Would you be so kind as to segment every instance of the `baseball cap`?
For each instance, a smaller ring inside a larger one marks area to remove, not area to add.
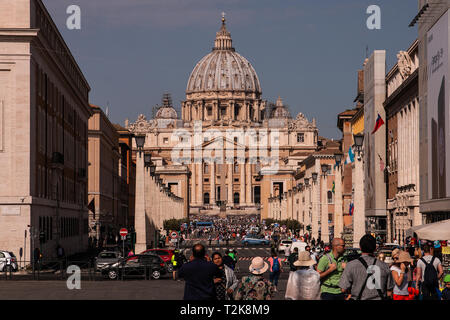
[[[444,278],[444,283],[449,283],[450,281],[450,274],[447,274]]]

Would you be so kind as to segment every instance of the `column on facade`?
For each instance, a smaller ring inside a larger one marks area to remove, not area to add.
[[[328,176],[326,175],[322,177],[321,178],[321,231],[321,239],[324,243],[328,243],[329,241],[329,233],[328,214],[327,193],[327,184]]]
[[[291,202],[292,192],[293,191],[289,190],[286,195],[286,217],[287,219],[291,218],[292,214],[292,209]]]
[[[245,102],[245,105],[246,119],[244,120],[249,121],[250,119],[249,115],[250,113],[250,106],[248,102]]]
[[[136,240],[135,249],[138,253],[146,250],[147,246],[146,214],[145,211],[145,192],[144,169],[144,164],[143,155],[138,152],[136,155],[136,183],[135,206],[135,222]]]
[[[215,169],[216,164],[215,162],[211,162],[210,165],[211,176],[210,177],[210,187],[211,191],[210,202],[211,203],[214,205],[216,202],[216,193],[215,176],[216,176]]]
[[[245,165],[246,160],[244,158],[243,164],[242,162],[239,166],[240,172],[240,206],[244,206],[246,204],[246,200],[245,193],[246,193],[245,189],[246,181],[245,171],[246,163]]]
[[[204,118],[204,103],[202,100],[200,103],[199,101],[200,115],[200,120],[202,120],[203,122]]]
[[[228,183],[227,181],[228,187],[228,198],[227,202],[229,206],[232,206],[234,201],[233,196],[233,165],[232,163],[228,163],[227,165],[228,171]]]
[[[252,197],[251,193],[252,189],[252,184],[251,165],[249,161],[246,164],[246,201],[247,205],[251,205],[252,201]]]
[[[334,209],[335,213],[334,214],[334,237],[336,238],[340,238],[343,231],[343,223],[342,200],[342,170],[344,169],[340,165],[336,167],[335,174],[335,204]]]
[[[198,168],[198,183],[199,183],[197,192],[198,194],[198,202],[199,204],[203,204],[203,163],[199,163],[201,164],[197,164]]]
[[[318,235],[319,223],[318,225],[319,217],[319,203],[318,197],[320,200],[320,194],[318,191],[318,182],[313,182],[311,178],[310,180],[312,185],[311,187],[312,191],[310,199],[310,201],[312,208],[312,237],[316,239],[317,241],[319,233]]]
[[[191,202],[193,205],[197,204],[196,184],[197,178],[196,169],[196,165],[195,160],[191,165],[191,186],[192,184],[191,193]]]

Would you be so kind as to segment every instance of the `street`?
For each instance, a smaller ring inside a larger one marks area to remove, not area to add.
[[[40,280],[32,280],[32,275],[23,275],[13,274],[13,280],[4,280],[4,274],[0,274],[0,300],[32,300],[37,299],[60,300],[108,300],[112,299],[129,300],[182,300],[184,291],[184,280],[172,281],[172,274],[167,274],[158,280],[142,280],[137,278],[122,280],[111,280],[103,278],[99,275],[96,276],[94,281],[89,281],[87,274],[83,271],[81,283],[81,289],[68,290],[66,283],[67,276],[62,280],[55,280],[59,277],[54,274],[40,274]],[[252,257],[261,256],[266,260],[270,255],[270,247],[256,246],[243,247],[235,246],[239,258],[237,276],[239,280],[244,276],[249,274],[248,270]],[[274,295],[274,300],[283,300],[289,272],[285,264],[280,278],[278,288],[278,292]],[[208,256],[217,251],[223,253],[226,247],[222,246],[217,247],[213,244],[207,251]],[[186,257],[190,257],[192,244],[189,240],[185,245],[186,247],[185,251]],[[269,273],[265,272],[265,278],[269,279]],[[284,255],[280,255],[280,259],[284,260]]]

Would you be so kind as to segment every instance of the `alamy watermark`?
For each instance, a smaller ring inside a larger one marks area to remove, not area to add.
[[[81,270],[79,266],[74,265],[70,265],[67,269],[67,274],[70,274],[66,282],[67,288],[70,290],[76,289],[80,290],[81,288]]]
[[[66,21],[66,25],[69,30],[80,30],[81,28],[81,10],[79,6],[75,5],[69,5],[71,6],[67,7],[66,13],[70,15],[67,19]]]
[[[367,8],[366,13],[371,15],[367,18],[366,25],[369,30],[380,29],[381,29],[381,10],[379,6],[377,5],[371,5]]]

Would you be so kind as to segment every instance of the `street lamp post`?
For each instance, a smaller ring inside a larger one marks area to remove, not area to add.
[[[363,157],[363,150],[364,134],[354,134],[354,143],[353,148],[358,154],[357,160],[354,163],[354,167],[352,180],[354,181],[354,197],[353,202],[354,206],[353,213],[353,246],[356,247],[359,245],[359,241],[361,237],[365,235],[365,213],[364,190],[364,173],[362,157]]]
[[[135,223],[136,241],[135,248],[136,252],[141,252],[147,249],[146,209],[145,206],[145,175],[144,160],[142,156],[142,152],[144,147],[145,141],[145,135],[136,135],[135,138],[136,146],[139,152],[136,156],[136,185],[135,208]]]
[[[343,157],[342,153],[339,152],[334,154],[336,163],[335,170],[335,196],[334,207],[335,205],[334,214],[334,238],[340,238],[343,231],[343,219],[342,196],[342,167],[341,165]]]
[[[329,166],[326,164],[321,164],[322,177],[321,186],[321,204],[322,208],[321,213],[321,240],[325,243],[329,243],[329,231],[328,216],[327,193],[327,173]]]

